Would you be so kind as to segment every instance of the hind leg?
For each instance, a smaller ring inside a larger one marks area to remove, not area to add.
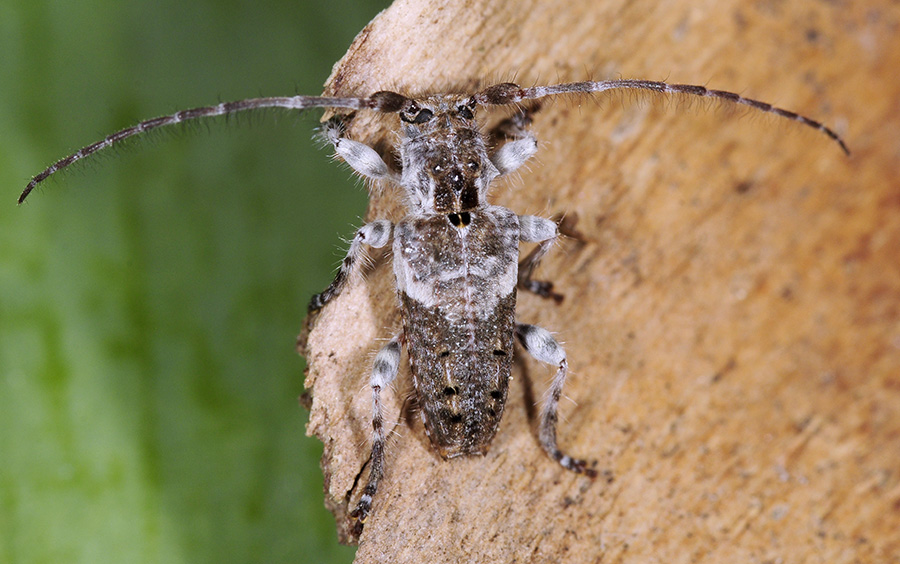
[[[556,431],[558,420],[558,405],[566,379],[568,367],[565,351],[547,330],[534,325],[522,324],[516,324],[516,335],[526,350],[537,360],[557,367],[557,372],[552,382],[542,409],[539,436],[540,444],[549,456],[565,468],[576,473],[583,473],[594,478],[598,474],[585,460],[574,458],[564,453],[558,448]]]
[[[355,509],[349,516],[356,521],[354,525],[354,534],[358,536],[371,509],[373,499],[384,470],[385,433],[383,419],[383,410],[381,402],[381,391],[391,383],[397,375],[400,363],[402,334],[399,334],[380,350],[375,359],[371,377],[371,385],[373,397],[373,416],[372,420],[373,436],[370,473],[362,495]]]

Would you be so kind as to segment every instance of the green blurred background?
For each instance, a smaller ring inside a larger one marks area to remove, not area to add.
[[[3,0],[0,4],[0,354],[0,563],[72,562],[350,562],[355,550],[337,545],[332,517],[324,510],[319,442],[304,435],[307,412],[298,405],[304,365],[293,349],[309,297],[329,283],[348,237],[364,212],[366,191],[311,138],[320,112],[304,116],[267,112],[153,135],[52,179],[19,208],[14,201],[29,178],[57,158],[138,120],[194,106],[261,95],[316,94],[358,30],[388,4],[387,0],[283,1],[83,1]]]

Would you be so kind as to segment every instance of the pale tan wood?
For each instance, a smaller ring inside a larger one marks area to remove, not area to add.
[[[522,213],[578,213],[587,242],[564,241],[538,271],[567,295],[562,306],[521,295],[518,318],[555,330],[566,345],[572,371],[559,432],[561,444],[574,454],[593,458],[615,477],[611,483],[566,473],[549,460],[536,444],[534,410],[553,372],[520,353],[505,418],[490,454],[482,458],[443,461],[430,449],[417,417],[397,423],[389,445],[387,474],[360,543],[357,562],[889,562],[900,554],[900,159],[899,6],[888,2],[798,2],[504,1],[438,2],[399,0],[364,29],[333,73],[327,92],[361,96],[384,88],[413,93],[513,79],[526,84],[613,77],[661,79],[735,90],[823,120],[844,133],[854,154],[848,159],[825,137],[790,122],[681,100],[626,96],[560,101],[540,111],[534,126],[542,147],[528,171],[494,189],[495,201]],[[387,256],[357,282],[316,320],[308,341],[308,385],[314,398],[308,432],[324,440],[327,501],[346,536],[348,500],[356,501],[355,481],[369,454],[370,400],[367,382],[372,355],[399,325]],[[351,129],[352,137],[387,147],[389,121],[360,116]],[[397,189],[373,195],[369,216],[401,218]],[[409,391],[407,368],[388,402],[392,420],[398,420],[401,400]]]

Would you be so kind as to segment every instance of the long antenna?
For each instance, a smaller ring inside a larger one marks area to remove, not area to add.
[[[381,91],[364,98],[355,98],[306,96],[254,98],[189,109],[144,121],[114,133],[55,162],[32,178],[17,200],[21,205],[35,187],[53,174],[92,154],[139,134],[158,128],[201,118],[228,115],[244,111],[266,108],[277,108],[301,111],[312,108],[368,109],[384,113],[407,112],[416,108],[415,100],[394,92]],[[472,105],[507,105],[557,95],[597,93],[612,90],[630,89],[711,98],[742,105],[800,123],[823,133],[836,142],[847,156],[851,153],[842,138],[835,131],[819,122],[799,114],[731,92],[711,89],[695,85],[673,84],[657,81],[622,79],[618,80],[574,82],[549,86],[521,87],[513,83],[503,83],[486,88],[470,97]]]
[[[621,79],[617,80],[575,82],[549,86],[539,86],[528,88],[522,88],[513,83],[505,83],[489,87],[474,95],[473,99],[479,104],[494,105],[504,105],[556,95],[597,93],[611,90],[634,89],[670,94],[681,94],[698,97],[708,97],[736,104],[746,105],[756,110],[776,115],[802,124],[822,132],[837,143],[846,155],[851,154],[844,141],[835,131],[819,122],[791,111],[776,107],[768,103],[744,97],[732,92],[710,89],[695,85],[673,84],[657,81]]]
[[[158,128],[201,118],[228,115],[244,111],[266,108],[277,108],[293,110],[303,110],[320,107],[356,109],[371,109],[384,112],[395,112],[404,107],[408,100],[399,94],[389,93],[377,93],[367,98],[350,98],[303,96],[254,98],[185,110],[169,115],[143,121],[133,126],[120,130],[57,161],[32,178],[18,199],[20,205],[37,185],[59,170],[63,169],[84,158],[136,135]]]

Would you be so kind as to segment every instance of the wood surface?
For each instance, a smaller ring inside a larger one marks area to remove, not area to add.
[[[574,455],[592,458],[610,478],[593,480],[564,471],[544,455],[536,440],[536,407],[554,372],[518,351],[505,419],[487,456],[443,462],[430,447],[418,416],[400,407],[411,388],[407,364],[386,399],[392,428],[384,480],[360,540],[356,562],[900,562],[900,134],[900,4],[887,2],[686,2],[543,0],[437,2],[398,0],[362,31],[326,85],[328,94],[363,95],[387,88],[411,94],[514,80],[524,85],[616,77],[659,79],[739,92],[821,120],[842,133],[854,154],[848,158],[826,136],[785,120],[696,100],[627,95],[558,100],[540,110],[533,127],[542,145],[528,169],[495,187],[492,201],[524,214],[576,214],[585,241],[564,240],[537,271],[566,295],[561,305],[520,293],[518,318],[553,330],[566,347],[572,372],[561,407],[560,444]],[[326,503],[335,514],[344,541],[350,541],[347,516],[364,484],[369,447],[371,400],[367,385],[372,357],[400,325],[388,254],[373,252],[375,264],[315,319],[300,345],[307,357],[312,410],[308,431],[325,443]],[[387,151],[395,139],[396,119],[359,114],[349,135]],[[403,217],[398,188],[373,191],[368,219]],[[488,124],[506,114],[493,111],[480,114]]]

